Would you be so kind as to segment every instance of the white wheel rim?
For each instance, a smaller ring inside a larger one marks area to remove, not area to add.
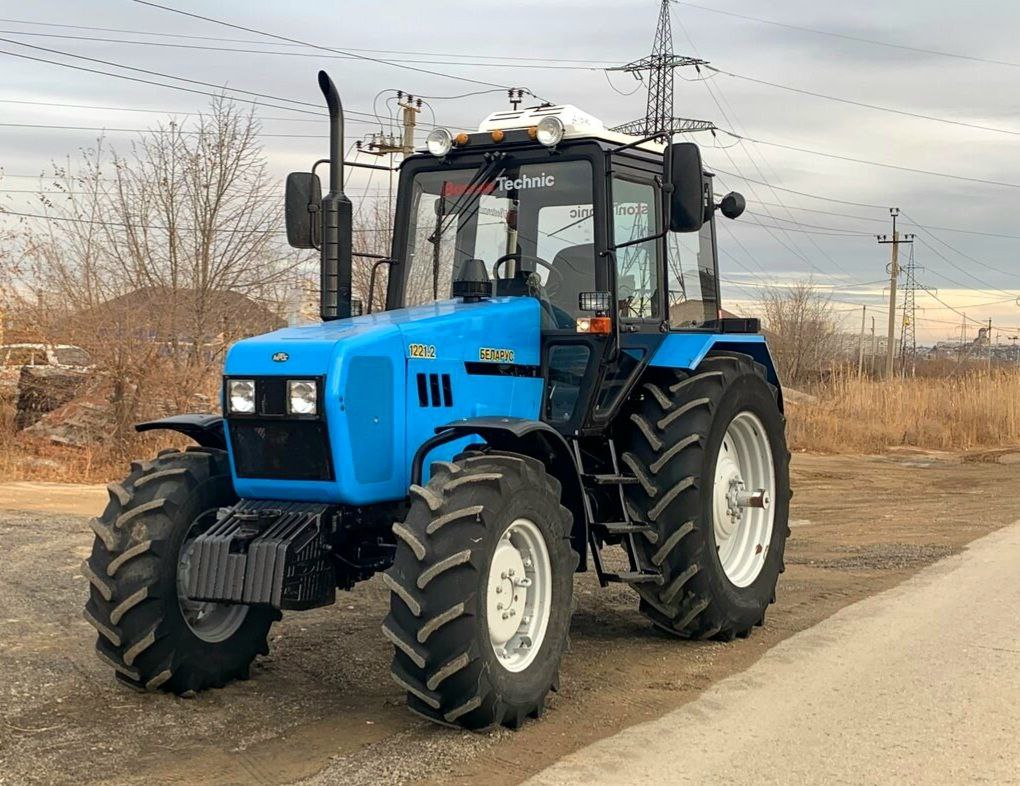
[[[735,416],[728,426],[720,447],[715,469],[712,512],[717,552],[723,571],[731,583],[738,587],[746,587],[755,581],[762,569],[767,556],[774,524],[775,474],[772,452],[766,431],[760,419],[750,412],[744,411]]]
[[[509,672],[522,672],[533,662],[542,644],[548,625],[552,603],[552,574],[550,557],[544,537],[536,525],[528,519],[518,518],[512,522],[500,537],[493,555],[486,583],[486,606],[488,631],[490,642],[500,664]]]

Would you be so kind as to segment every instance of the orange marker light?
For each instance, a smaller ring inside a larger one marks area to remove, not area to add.
[[[536,140],[538,132],[537,126],[532,126],[527,129],[528,136],[532,140]]]
[[[454,139],[454,143],[459,146],[464,146],[468,144],[469,140],[469,136],[466,132],[461,132],[456,135]]]
[[[611,318],[604,316],[597,316],[595,317],[589,317],[581,318],[577,320],[577,333],[583,333],[601,335],[608,335],[612,332]]]
[[[505,137],[504,131],[500,129],[496,129],[491,132],[491,137],[494,143],[498,143],[502,142]]]

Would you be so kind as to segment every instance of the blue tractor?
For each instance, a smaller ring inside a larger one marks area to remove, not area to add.
[[[221,415],[182,415],[137,426],[183,432],[198,445],[134,464],[93,526],[97,537],[84,569],[92,585],[84,616],[98,630],[97,653],[132,688],[187,694],[244,677],[282,611],[321,607],[379,571],[392,599],[381,633],[394,647],[392,674],[414,712],[441,723],[479,730],[541,715],[549,690],[556,690],[573,607],[573,573],[592,569],[602,585],[619,581],[633,588],[641,611],[656,627],[681,638],[731,640],[762,624],[783,567],[790,495],[782,397],[774,365],[756,320],[730,317],[720,309],[715,213],[736,219],[745,201],[732,192],[717,204],[697,146],[659,134],[643,139],[617,134],[573,106],[547,106],[494,113],[474,133],[431,132],[424,150],[401,165],[391,257],[371,260],[372,280],[363,310],[352,295],[353,206],[343,193],[343,111],[333,82],[322,72],[318,78],[331,113],[328,193],[324,198],[314,170],[287,178],[286,211],[289,242],[321,253],[321,324],[288,328],[235,343],[225,360]],[[378,271],[388,269],[384,307],[373,308]]]

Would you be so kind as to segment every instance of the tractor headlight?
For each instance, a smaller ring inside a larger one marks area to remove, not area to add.
[[[255,381],[250,379],[229,379],[227,385],[227,395],[229,412],[237,414],[253,414],[255,410]]]
[[[549,116],[544,118],[538,123],[536,131],[536,138],[542,144],[548,147],[554,147],[562,140],[565,132],[565,128],[563,122],[558,118],[553,116]]]
[[[426,146],[430,154],[439,157],[443,157],[449,153],[453,145],[453,137],[450,131],[444,128],[437,128],[428,134],[426,141]]]
[[[288,413],[298,415],[313,415],[317,413],[317,383],[312,380],[291,380],[287,382],[288,396]]]

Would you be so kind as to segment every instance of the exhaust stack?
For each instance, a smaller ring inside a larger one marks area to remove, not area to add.
[[[351,317],[352,283],[352,203],[343,192],[344,172],[343,148],[344,134],[344,115],[339,95],[333,82],[325,71],[319,71],[318,82],[327,104],[330,118],[330,166],[329,191],[321,203],[322,234],[320,272],[320,314],[323,322]]]

